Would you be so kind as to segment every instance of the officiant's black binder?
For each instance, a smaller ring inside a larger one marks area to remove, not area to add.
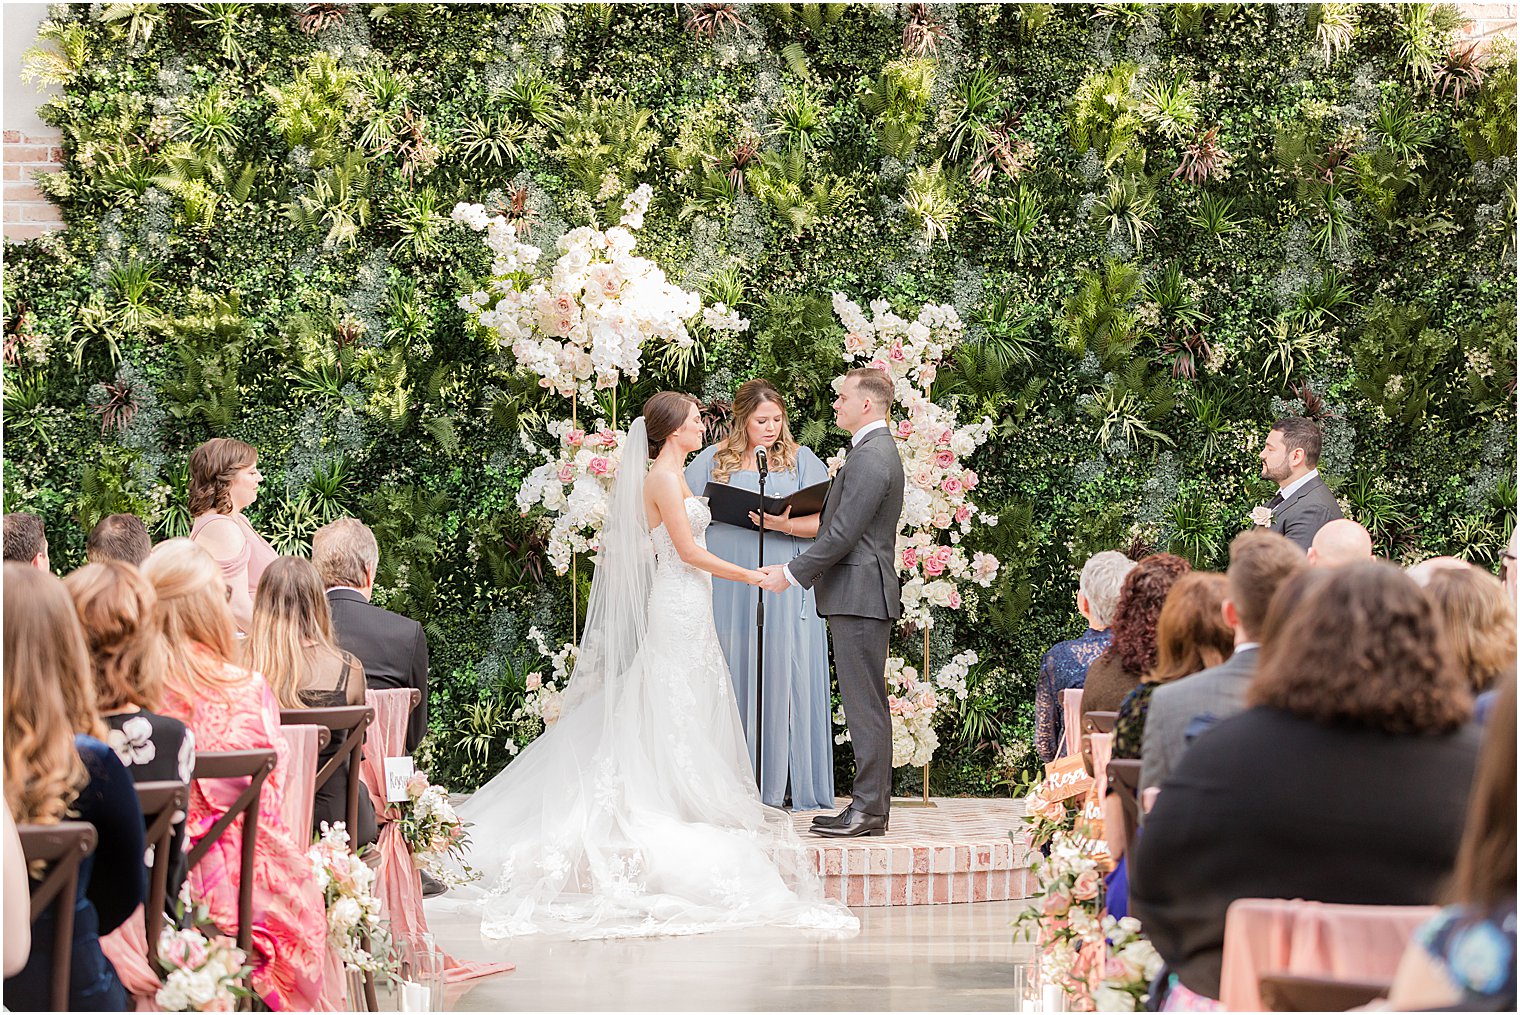
[[[749,513],[755,510],[760,499],[756,491],[717,482],[710,482],[703,492],[714,520],[756,532],[759,527],[750,521]],[[793,518],[820,513],[831,481],[825,482],[802,489],[787,497],[766,497],[764,501],[766,514],[780,515],[790,507]]]

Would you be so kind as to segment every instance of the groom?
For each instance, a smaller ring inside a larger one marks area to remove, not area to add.
[[[904,473],[895,440],[887,424],[894,389],[890,377],[880,369],[862,368],[849,371],[839,382],[834,407],[837,425],[853,434],[846,461],[837,472],[822,509],[818,535],[812,547],[783,567],[769,566],[763,588],[779,593],[791,585],[814,589],[818,614],[828,619],[841,697],[857,763],[851,805],[839,814],[816,817],[811,830],[816,834],[835,837],[882,835],[887,830],[892,766],[892,736],[885,677],[890,630],[903,611],[896,566],[896,541],[904,493]]]

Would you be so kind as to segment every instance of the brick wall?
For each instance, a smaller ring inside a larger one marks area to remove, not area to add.
[[[1464,3],[1457,5],[1471,21],[1468,31],[1468,37],[1484,39],[1506,34],[1514,37],[1516,31],[1517,15],[1517,5],[1498,3]]]
[[[62,226],[58,209],[33,185],[36,172],[49,172],[60,168],[62,157],[59,134],[40,135],[5,129],[3,138],[3,160],[0,165],[3,187],[3,235],[5,240],[27,240]]]

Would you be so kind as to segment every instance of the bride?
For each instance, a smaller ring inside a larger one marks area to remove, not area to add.
[[[472,826],[469,864],[482,873],[480,896],[463,903],[482,912],[481,934],[494,938],[543,933],[589,938],[688,934],[755,925],[797,926],[853,934],[859,923],[848,909],[823,897],[813,852],[803,849],[788,816],[761,804],[712,614],[711,575],[757,585],[764,575],[717,558],[704,547],[710,512],[685,484],[683,463],[703,443],[704,431],[695,399],[673,391],[653,395],[629,431],[605,523],[583,640],[559,720],[459,809]]]

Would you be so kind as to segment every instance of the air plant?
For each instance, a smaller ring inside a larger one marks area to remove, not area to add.
[[[1159,361],[1170,365],[1172,376],[1177,378],[1196,379],[1199,361],[1208,359],[1212,351],[1210,344],[1201,331],[1189,328],[1180,328],[1161,347]]]
[[[723,171],[736,197],[745,194],[745,170],[760,158],[760,139],[747,135],[736,142],[731,148],[715,161],[716,167]]]
[[[334,323],[333,334],[336,345],[341,349],[356,347],[360,342],[365,330],[364,323],[352,315],[346,314]]]
[[[1190,183],[1197,184],[1219,177],[1230,162],[1230,157],[1218,144],[1219,129],[1217,125],[1197,134],[1183,154],[1180,164],[1170,177],[1174,180],[1181,176]]]
[[[903,31],[903,47],[905,54],[916,57],[922,57],[937,54],[939,44],[946,36],[946,30],[943,24],[933,17],[928,3],[912,3],[909,8],[908,18]]]
[[[1026,168],[1034,161],[1036,154],[1033,144],[1023,138],[1014,138],[1013,133],[1019,125],[1019,116],[1011,114],[996,126],[987,131],[985,146],[977,154],[969,177],[976,185],[985,185],[990,179],[995,168],[1011,179],[1016,181]]]
[[[700,417],[710,441],[717,442],[726,437],[732,425],[733,419],[733,406],[731,401],[720,399],[715,400],[702,404],[699,408]]]
[[[1308,381],[1291,385],[1292,394],[1303,404],[1303,415],[1307,418],[1318,421],[1339,418],[1336,414],[1330,411],[1327,404],[1322,396],[1313,390]]]
[[[440,153],[438,145],[428,138],[426,117],[410,108],[405,108],[397,119],[394,136],[396,151],[401,160],[401,172],[404,180],[410,185],[416,173],[429,171],[437,163]]]
[[[298,26],[303,33],[313,35],[340,25],[344,21],[346,4],[338,3],[307,3],[297,16]]]
[[[750,29],[739,13],[735,5],[731,3],[709,2],[694,5],[685,25],[687,31],[697,38],[714,39],[721,35],[733,34]]]
[[[1486,75],[1485,56],[1479,49],[1479,42],[1474,42],[1464,45],[1455,45],[1450,48],[1443,62],[1436,70],[1434,82],[1436,93],[1443,98],[1450,92],[1454,106],[1458,106],[1469,91],[1478,89]]]
[[[102,382],[102,388],[106,396],[105,401],[93,407],[93,411],[101,417],[101,431],[102,437],[112,429],[123,431],[128,427],[138,411],[139,407],[135,385],[130,379],[118,379],[112,382]]]
[[[503,198],[496,206],[496,211],[515,227],[519,237],[525,239],[530,237],[539,220],[537,213],[529,205],[530,192],[527,184],[508,188]]]

